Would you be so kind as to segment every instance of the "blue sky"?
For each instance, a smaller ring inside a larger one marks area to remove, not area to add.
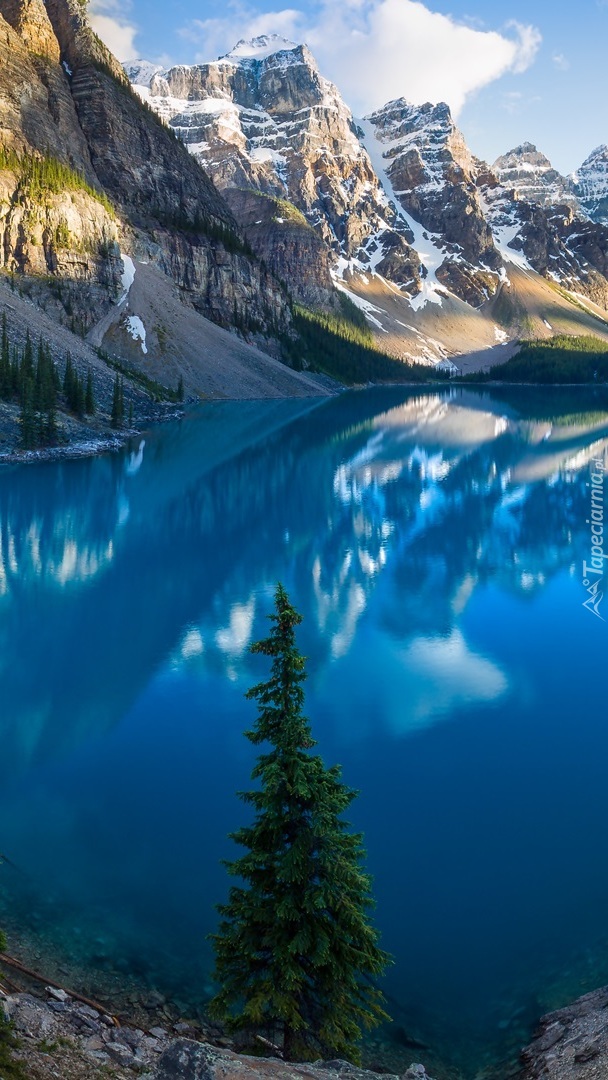
[[[500,154],[525,140],[534,141],[563,173],[571,172],[599,143],[608,143],[608,67],[605,56],[608,45],[608,0],[583,0],[567,4],[560,0],[510,0],[508,5],[479,0],[353,0],[278,0],[230,0],[221,7],[207,0],[91,0],[94,25],[122,61],[140,57],[168,64],[203,62],[229,50],[238,39],[272,31],[309,44],[323,73],[334,80],[357,116],[402,95],[411,100],[448,100],[473,152],[491,162]]]

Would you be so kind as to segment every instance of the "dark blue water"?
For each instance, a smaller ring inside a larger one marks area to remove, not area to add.
[[[307,710],[326,761],[342,763],[346,782],[361,790],[350,817],[365,833],[384,945],[396,958],[386,982],[397,1024],[472,1075],[477,1067],[513,1052],[540,1013],[608,979],[607,625],[583,607],[582,563],[589,551],[590,459],[607,456],[608,402],[597,395],[518,392],[502,400],[470,392],[440,395],[375,390],[318,403],[247,403],[210,406],[117,455],[86,461],[0,470],[0,792],[1,848],[20,869],[1,868],[5,918],[19,919],[74,970],[89,971],[88,986],[133,976],[194,1008],[210,994],[208,934],[228,883],[219,859],[235,854],[225,834],[244,820],[235,791],[248,786],[253,750],[241,734],[253,717],[243,691],[265,671],[246,647],[265,633],[275,584],[280,578],[305,617],[299,644],[308,658]]]

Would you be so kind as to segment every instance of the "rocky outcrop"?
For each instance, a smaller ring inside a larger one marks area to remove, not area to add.
[[[160,120],[143,106],[130,87],[123,70],[87,24],[86,7],[78,0],[41,0],[0,0],[0,94],[4,104],[2,142],[22,156],[0,168],[0,265],[15,272],[75,282],[97,282],[100,304],[88,315],[98,318],[119,295],[120,264],[117,240],[136,229],[145,237],[151,258],[183,289],[183,294],[200,311],[226,326],[232,325],[235,312],[242,312],[241,327],[267,333],[289,325],[289,305],[283,289],[264,265],[250,255],[229,208],[198,164]],[[27,184],[27,154],[55,158],[85,177],[89,190],[67,182],[65,192],[53,184],[35,192]],[[107,195],[118,212],[115,219],[107,206]]]
[[[572,179],[561,175],[552,165],[549,159],[530,142],[525,142],[497,159],[491,168],[501,183],[506,189],[516,192],[520,199],[543,206],[567,205],[578,211],[580,206]]]
[[[520,1080],[596,1080],[600,1080],[608,1075],[608,988],[604,987],[582,997],[571,1005],[543,1017],[533,1042],[521,1054],[523,1069]]]
[[[495,242],[508,266],[509,261],[525,260],[523,264],[566,290],[585,295],[602,308],[608,309],[608,263],[607,259],[608,229],[579,215],[568,205],[546,207],[514,197],[514,193],[495,183],[481,187],[485,215],[494,232]]]
[[[127,81],[122,67],[92,29],[88,21],[87,12],[87,4],[81,0],[45,0],[47,11],[61,51],[61,57],[73,75],[81,68],[91,64],[100,66],[111,72],[115,79],[122,83]],[[24,0],[10,0],[14,3],[20,3]]]
[[[303,214],[287,201],[248,189],[227,188],[225,192],[226,200],[253,251],[279,280],[283,280],[295,300],[308,307],[334,307],[336,294],[332,281],[329,250],[319,235],[308,223]]]
[[[68,1075],[71,1080],[96,1080],[110,1073],[121,1080],[139,1076],[146,1080],[380,1080],[378,1074],[361,1069],[341,1060],[306,1064],[286,1063],[276,1058],[249,1057],[221,1047],[227,1041],[216,1031],[218,1045],[196,1040],[205,1037],[200,1028],[181,1021],[170,1027],[154,1025],[148,1030],[128,1025],[122,1026],[107,1012],[72,998],[62,990],[48,987],[46,1002],[29,994],[13,994],[4,1001],[4,1010],[22,1043],[16,1055],[35,1079]],[[422,1065],[414,1064],[404,1074],[402,1080],[431,1080]],[[398,1080],[394,1077],[382,1074],[388,1080]]]
[[[44,57],[51,61],[56,62],[60,61],[60,47],[51,25],[47,12],[42,0],[3,0],[0,9],[4,18],[18,34],[28,50],[38,56]]]
[[[472,265],[481,262],[497,266],[499,262],[491,231],[484,217],[477,198],[475,162],[461,134],[453,123],[449,108],[446,104],[414,106],[401,99],[391,103],[369,117],[380,143],[389,144],[387,173],[400,204],[430,232],[439,234],[444,243],[453,245]]]
[[[601,145],[594,150],[571,178],[578,199],[581,206],[591,219],[597,222],[608,225],[608,145]]]
[[[238,1055],[206,1045],[182,1040],[173,1043],[162,1055],[146,1080],[309,1080],[376,1080],[378,1074],[358,1068],[345,1061],[339,1060],[309,1064],[288,1064],[276,1059],[267,1059]],[[403,1080],[430,1080],[423,1066],[416,1064],[409,1068],[403,1076]],[[382,1074],[388,1080],[398,1080],[388,1074]]]
[[[50,44],[51,25],[42,8],[40,37],[34,37],[32,20],[20,19],[20,12],[32,11],[25,0],[0,0],[0,95],[2,102],[0,145],[22,151],[34,149],[51,155],[84,173],[90,183],[95,180],[86,139],[79,127],[67,75],[59,62],[59,46],[55,37],[55,51]]]
[[[84,190],[39,193],[34,191],[21,176],[8,169],[0,172],[0,268],[9,272],[34,276],[54,276],[74,282],[96,283],[100,288],[101,315],[103,308],[104,292],[106,303],[118,297],[122,270],[116,224],[105,206]]]

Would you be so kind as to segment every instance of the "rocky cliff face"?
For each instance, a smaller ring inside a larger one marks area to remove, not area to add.
[[[88,26],[85,6],[73,0],[13,0],[0,0],[0,94],[4,103],[2,145],[16,153],[0,161],[0,265],[15,272],[97,285],[97,302],[88,313],[89,322],[102,316],[120,295],[121,265],[117,241],[128,236],[132,248],[142,244],[149,258],[170,275],[197,309],[225,325],[232,325],[235,309],[243,311],[242,325],[268,332],[275,324],[289,325],[289,312],[284,292],[267,269],[249,255],[230,209],[200,167],[163,123],[140,104],[122,69]],[[43,183],[31,184],[27,175],[32,156],[66,165],[79,175],[56,184],[49,172]]]
[[[2,13],[6,21],[17,33],[28,50],[35,55],[44,57],[52,62],[58,62],[60,58],[60,49],[42,0],[5,0],[2,6]]]
[[[566,205],[544,206],[518,198],[517,194],[486,178],[480,189],[485,216],[493,231],[494,240],[508,271],[509,262],[531,270],[569,291],[586,295],[601,307],[608,309],[608,264],[607,259],[608,229],[576,213],[572,207]]]
[[[322,238],[308,223],[303,214],[288,201],[250,189],[228,188],[224,194],[249,243],[256,254],[278,279],[284,281],[294,299],[306,306],[327,308],[335,304],[335,290],[332,282],[330,252]]]
[[[402,99],[390,103],[367,118],[362,128],[363,138],[378,172],[384,175],[384,184],[400,209],[405,212],[406,220],[418,235],[414,243],[426,266],[432,265],[437,283],[477,308],[496,292],[500,281],[501,258],[495,246],[492,231],[484,216],[478,197],[477,184],[481,166],[472,156],[462,135],[454,125],[449,108],[446,104],[414,106]],[[435,249],[434,253],[421,251],[421,241]]]
[[[293,219],[277,213],[272,218],[273,236],[260,245],[260,232],[252,232],[248,211],[252,197],[234,196],[233,191],[256,191],[275,199],[289,200],[301,213],[314,232],[299,231],[297,241],[299,264],[308,276],[313,266],[321,273],[323,302],[331,302],[326,291],[328,255],[323,258],[325,270],[320,267],[320,249],[314,233],[322,239],[334,265],[339,258],[366,267],[382,262],[382,274],[415,294],[419,287],[419,261],[408,242],[411,238],[388,205],[350,112],[335,86],[319,73],[315,60],[306,47],[273,35],[241,43],[219,61],[192,67],[176,67],[163,71],[141,60],[127,69],[139,94],[164,118],[220,187],[257,252],[270,246],[263,256],[297,296],[310,302],[320,290],[300,289],[292,258],[292,235],[279,238],[275,225],[294,223]],[[245,218],[239,217],[241,207],[245,208]]]
[[[123,295],[125,267],[118,244],[166,275],[192,307],[222,325],[267,338],[289,327],[291,298],[311,307],[336,307],[335,285],[348,291],[394,354],[444,357],[450,350],[450,320],[443,342],[442,315],[447,312],[478,319],[479,340],[503,341],[504,331],[495,325],[492,304],[509,285],[509,263],[608,306],[607,230],[577,209],[576,195],[563,204],[572,184],[600,212],[605,155],[599,150],[570,182],[565,180],[528,144],[500,163],[501,177],[473,157],[445,105],[413,106],[401,98],[357,123],[306,47],[272,36],[239,43],[227,56],[208,64],[164,70],[141,61],[129,68],[135,92],[121,67],[91,30],[80,0],[0,0],[0,99],[3,103],[0,168],[0,269],[69,285],[69,306],[81,305],[79,328],[90,329],[100,345],[111,308]],[[42,184],[31,175],[33,160],[51,167]],[[534,183],[524,199],[522,183],[533,174]],[[58,162],[64,170],[60,184],[52,172]],[[150,331],[151,348],[161,344]]]
[[[595,149],[571,178],[573,183],[576,194],[581,206],[591,219],[602,224],[608,225],[608,145],[602,145]]]
[[[608,988],[604,987],[581,997],[569,1006],[546,1015],[541,1019],[533,1041],[523,1051],[521,1057],[522,1063],[521,1080],[595,1080],[608,1074]]]
[[[518,197],[525,201],[543,206],[568,205],[578,212],[580,208],[573,180],[562,175],[554,169],[549,159],[530,142],[525,142],[497,159],[491,168],[504,188],[516,192]]]
[[[121,270],[117,221],[95,175],[86,138],[79,127],[67,75],[61,63],[61,49],[42,0],[0,0],[0,93],[4,104],[0,165],[0,270],[59,283],[54,295],[63,295],[64,305],[59,308],[60,319],[81,329],[109,309],[119,293]],[[35,152],[39,154],[37,170],[33,170]],[[67,166],[59,172],[57,162]]]

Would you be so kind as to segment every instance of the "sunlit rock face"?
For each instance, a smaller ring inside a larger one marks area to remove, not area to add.
[[[305,304],[337,306],[328,281],[330,272],[339,288],[349,290],[352,282],[366,288],[378,281],[398,290],[416,313],[430,303],[441,307],[453,298],[483,312],[510,287],[509,263],[532,271],[607,307],[606,259],[608,236],[602,229],[601,208],[590,214],[578,186],[600,207],[602,166],[601,147],[574,179],[562,177],[532,144],[526,143],[498,159],[493,168],[473,156],[445,103],[414,105],[403,99],[392,101],[365,118],[354,120],[337,87],[323,77],[307,47],[272,34],[239,43],[227,55],[209,63],[165,69],[141,59],[125,66],[135,90],[170,125],[224,193],[254,250]],[[303,230],[276,200],[289,200],[323,241],[321,246]],[[373,328],[379,329],[373,302],[360,304]]]
[[[59,310],[59,318],[79,320],[87,329],[107,313],[120,295],[120,260],[117,240],[134,242],[129,230],[134,224],[145,256],[180,287],[185,298],[216,321],[230,326],[236,306],[261,328],[289,324],[289,308],[281,286],[261,263],[248,255],[239,239],[237,222],[210,179],[165,127],[146,111],[131,92],[122,68],[89,26],[85,4],[71,0],[0,0],[0,96],[2,100],[3,146],[19,155],[50,155],[85,179],[91,190],[67,182],[44,195],[23,180],[22,170],[9,162],[0,169],[0,197],[6,209],[0,217],[1,267],[39,280],[41,288],[47,281],[70,282],[70,312]],[[236,238],[229,251],[212,238],[214,229],[233,231]]]
[[[330,300],[329,268],[339,259],[354,260],[362,271],[371,266],[391,280],[416,294],[420,262],[410,246],[411,235],[390,206],[359,136],[359,130],[337,88],[321,74],[309,49],[272,34],[239,44],[221,60],[191,67],[178,66],[164,71],[140,60],[125,68],[137,92],[166,120],[223,192],[254,249],[269,262],[297,296],[323,304]],[[324,252],[312,233],[294,232],[294,215],[277,200],[289,200],[304,216],[303,221],[324,241]],[[257,213],[253,217],[252,199],[257,198]],[[317,278],[316,297],[312,280]]]

